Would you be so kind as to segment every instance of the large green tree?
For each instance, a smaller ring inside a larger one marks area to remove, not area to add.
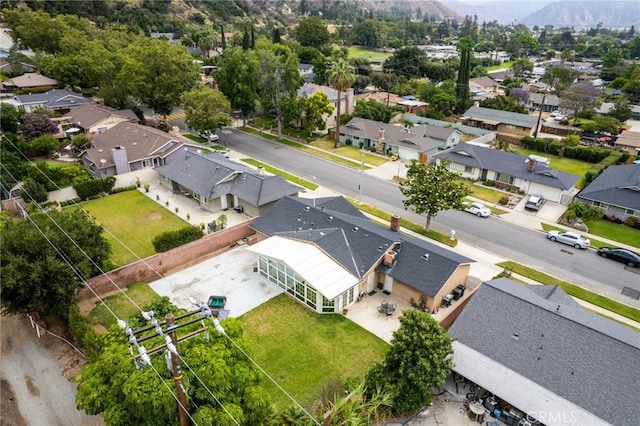
[[[294,32],[295,39],[303,46],[313,47],[317,49],[320,49],[330,41],[330,36],[325,23],[320,17],[315,16],[311,16],[300,21]]]
[[[380,389],[384,392],[390,394],[393,402],[393,410],[397,413],[414,413],[427,406],[433,401],[433,390],[442,387],[453,366],[452,355],[452,339],[431,315],[414,309],[404,311],[400,319],[400,327],[392,334],[391,347],[385,358],[384,362],[373,367],[367,375],[365,383],[368,390]]]
[[[577,118],[582,114],[597,107],[601,102],[598,96],[600,91],[590,84],[584,83],[579,83],[571,86],[562,92],[560,96],[560,102],[559,106],[564,109],[570,111],[575,123],[577,122]]]
[[[216,89],[211,89],[203,85],[198,85],[193,89],[185,93],[182,97],[182,106],[185,112],[186,117],[185,122],[189,127],[200,132],[207,131],[215,132],[219,128],[229,125],[232,121],[228,113],[231,107],[230,103],[223,93]]]
[[[395,109],[373,99],[369,99],[367,100],[359,100],[354,108],[353,114],[354,116],[380,122],[389,123]]]
[[[407,179],[400,184],[400,190],[406,198],[403,202],[405,209],[410,209],[419,214],[427,214],[425,229],[429,230],[431,218],[437,215],[440,210],[459,209],[463,207],[463,198],[469,194],[469,190],[459,178],[460,174],[450,170],[447,161],[441,161],[436,164],[425,164],[412,159],[412,163],[408,166]]]
[[[334,109],[333,105],[331,103],[327,94],[323,92],[317,92],[304,100],[303,105],[303,111],[304,115],[303,124],[304,129],[310,133],[310,134],[317,129],[323,130],[326,126],[326,122],[324,116],[332,114]]]
[[[0,241],[1,267],[2,311],[10,313],[66,314],[76,292],[82,285],[82,281],[100,273],[109,264],[110,245],[102,235],[102,227],[93,222],[83,211],[76,210],[69,212],[32,213],[27,219],[16,220],[7,223]]]
[[[240,47],[233,47],[225,50],[219,59],[218,66],[215,76],[219,88],[229,100],[233,109],[240,109],[245,117],[254,111],[258,98],[259,86],[260,82],[259,75],[259,64],[256,56],[253,52],[244,50]]]
[[[190,401],[187,407],[190,415],[197,424],[236,425],[267,424],[272,415],[270,395],[260,386],[261,375],[257,368],[231,341],[247,352],[239,321],[227,318],[223,323],[228,338],[219,334],[208,320],[204,323],[207,327],[208,340],[198,337],[181,342],[178,349],[182,360],[183,380]],[[137,368],[130,354],[128,340],[123,331],[114,325],[102,339],[103,350],[100,357],[83,369],[76,397],[78,407],[90,414],[102,414],[107,424],[115,426],[140,425],[174,425],[178,423],[177,403],[174,397],[175,385],[162,353],[150,356],[153,367]],[[148,348],[165,342],[162,338],[157,337],[143,344]],[[192,326],[178,330],[178,337],[193,330]]]
[[[200,77],[197,67],[184,46],[176,45],[157,39],[149,39],[143,44],[130,45],[126,50],[125,61],[117,77],[120,84],[126,87],[131,95],[145,103],[157,113],[164,115],[170,114],[174,106],[179,103],[181,95],[195,86]]]
[[[278,138],[282,139],[282,127],[284,122],[284,118],[282,104],[284,100],[289,99],[297,94],[297,90],[301,87],[302,81],[298,69],[298,58],[289,48],[283,45],[268,43],[260,43],[255,52],[258,62],[260,71],[259,78],[259,96],[261,104],[267,112],[274,111],[275,113],[277,122]]]
[[[352,66],[347,63],[344,59],[338,59],[332,62],[328,75],[329,84],[337,91],[338,98],[337,107],[337,114],[335,138],[335,148],[339,147],[340,127],[341,105],[341,98],[343,93],[352,85],[355,80],[355,72]]]

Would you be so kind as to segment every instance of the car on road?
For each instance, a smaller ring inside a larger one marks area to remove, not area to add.
[[[527,210],[533,210],[538,211],[542,206],[544,202],[544,198],[542,195],[534,194],[530,194],[525,204],[524,208]]]
[[[555,242],[555,241],[570,245],[576,248],[581,249],[585,249],[589,248],[590,244],[590,240],[578,234],[573,232],[561,231],[550,231],[546,234],[548,239]]]
[[[211,142],[215,142],[219,140],[219,136],[217,134],[210,132],[212,131],[204,130],[206,131],[199,132],[198,135],[202,138],[206,139]]]
[[[628,266],[633,267],[640,267],[640,254],[634,252],[623,248],[605,247],[599,248],[597,254],[605,258],[608,258],[624,263]]]
[[[491,215],[491,211],[484,205],[480,203],[476,202],[472,202],[474,203],[469,203],[465,204],[464,211],[475,215],[479,217],[487,217]]]

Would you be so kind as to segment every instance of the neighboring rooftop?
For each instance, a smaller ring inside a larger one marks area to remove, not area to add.
[[[469,119],[480,121],[487,121],[513,125],[528,128],[535,128],[537,121],[537,117],[513,112],[474,106],[467,110],[461,118],[462,120]]]
[[[608,167],[582,190],[578,195],[578,197],[601,202],[617,206],[623,206],[628,209],[640,211],[640,164],[627,164],[623,165],[613,165]]]
[[[479,288],[448,332],[456,338],[460,357],[454,351],[455,370],[464,375],[474,375],[484,383],[476,383],[519,408],[538,415],[546,410],[556,413],[566,412],[575,415],[575,424],[613,424],[619,426],[636,426],[640,417],[640,367],[640,334],[625,326],[579,307],[557,286],[526,286],[503,277],[486,283]],[[494,368],[491,372],[478,370],[489,364],[486,358],[490,359]],[[573,413],[569,409],[575,405],[582,409]],[[515,382],[506,378],[520,376]]]

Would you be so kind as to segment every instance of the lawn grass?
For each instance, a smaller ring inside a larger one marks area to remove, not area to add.
[[[262,167],[268,172],[275,175],[280,175],[289,181],[304,187],[308,189],[313,190],[317,189],[319,185],[290,174],[281,170],[268,165],[259,161],[249,158],[243,158],[242,161],[252,165],[256,167]]]
[[[611,244],[600,240],[589,237],[590,242],[590,246],[594,248],[606,247],[611,246]],[[556,226],[542,222],[541,225],[543,230],[547,232],[553,230],[562,231],[566,231],[566,229]],[[571,231],[576,233],[583,234],[579,230],[575,230]],[[589,233],[591,233],[591,227],[589,227]],[[598,235],[597,233],[593,235]],[[603,234],[599,236],[604,236]],[[613,240],[616,241],[618,240]],[[618,241],[621,242],[623,241]]]
[[[103,299],[108,306],[119,318],[125,320],[139,313],[138,309],[129,299],[133,300],[140,308],[142,308],[161,298],[146,282],[137,282],[131,284],[124,290],[128,298],[121,293],[114,294]],[[89,314],[89,320],[101,324],[107,329],[116,323],[116,319],[108,309],[104,305],[99,303],[93,308]]]
[[[638,248],[640,248],[640,230],[624,225],[600,219],[593,221],[587,222],[589,233],[595,235]]]
[[[53,168],[59,168],[69,166],[77,166],[79,165],[75,162],[65,162],[53,160],[43,160],[45,161],[40,161],[36,162],[36,164],[41,163],[45,163],[48,167]]]
[[[333,153],[350,158],[361,163],[362,159],[362,155],[361,150],[354,146],[350,145],[342,145],[338,148],[334,148],[334,141],[329,139],[320,139],[309,144],[315,147],[332,153]],[[364,160],[365,164],[371,165],[376,167],[384,164],[390,160],[388,158],[365,151]]]
[[[391,56],[393,54],[386,52],[382,52],[377,50],[362,46],[353,45],[348,47],[348,58],[351,59],[364,58],[371,62],[382,62]]]
[[[594,164],[570,158],[562,158],[558,156],[539,152],[518,147],[513,147],[510,149],[520,155],[526,156],[533,155],[543,156],[551,159],[550,164],[550,168],[583,177],[587,171],[593,168]]]
[[[417,224],[405,219],[401,219],[400,226],[411,231],[431,239],[438,241],[451,247],[456,247],[458,240],[456,239],[451,239],[450,236],[431,229],[427,231],[425,230],[423,225]],[[347,200],[355,207],[362,211],[378,218],[390,224],[392,215],[389,213],[367,204],[363,203],[359,203],[355,200],[347,197]]]
[[[265,369],[268,374],[299,403],[308,409],[318,397],[323,384],[333,380],[344,383],[347,378],[356,377],[362,379],[371,367],[378,362],[382,362],[389,348],[388,344],[340,314],[317,314],[283,294],[276,297],[238,318],[244,329],[244,338],[251,344],[254,361]],[[279,410],[292,405],[292,401],[269,380],[265,379],[265,387],[271,394],[274,402]]]
[[[272,134],[248,127],[244,127],[240,130],[274,141],[300,150],[320,158],[324,158],[336,163],[358,170],[361,168],[360,161],[356,162],[345,158],[334,155],[328,152],[312,148],[307,145],[289,140],[285,138],[278,140],[277,136]],[[371,168],[371,167],[365,165],[363,169],[367,170]]]
[[[640,310],[584,289],[576,285],[553,277],[534,269],[517,263],[512,261],[506,261],[497,264],[497,266],[509,269],[515,273],[526,277],[545,285],[556,285],[563,289],[569,295],[580,299],[640,323]]]
[[[472,180],[466,179],[461,178],[461,180],[470,191],[471,193],[470,195],[474,197],[492,204],[496,204],[500,199],[506,195],[505,193],[485,186],[480,185],[476,185]]]
[[[190,133],[186,133],[182,135],[189,139],[202,144],[208,143],[206,139],[196,135]]]
[[[508,69],[512,66],[514,61],[506,61],[500,64],[488,67],[487,70],[489,72],[498,70],[503,69]]]
[[[128,191],[81,203],[82,208],[94,216],[99,223],[109,231],[103,234],[110,243],[112,249],[111,262],[118,267],[156,253],[151,241],[157,235],[166,231],[179,229],[189,224],[156,203],[138,191]],[[132,250],[133,255],[122,243]]]

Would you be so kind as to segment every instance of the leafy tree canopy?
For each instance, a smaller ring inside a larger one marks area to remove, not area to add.
[[[18,129],[25,139],[32,140],[44,135],[52,135],[58,133],[59,129],[57,124],[47,115],[38,113],[26,113],[20,117],[20,122]]]
[[[174,425],[178,423],[176,403],[173,395],[175,386],[162,354],[151,355],[152,367],[137,369],[129,351],[128,339],[120,328],[113,326],[103,338],[101,356],[83,370],[79,384],[76,400],[79,408],[90,414],[102,414],[108,424],[116,426],[137,424]],[[261,374],[250,360],[226,337],[217,332],[208,319],[206,323],[208,339],[197,337],[181,342],[179,348],[182,364],[184,385],[188,389],[189,407],[190,414],[198,424],[234,425],[239,424],[268,424],[272,414],[270,395],[260,386]],[[222,324],[228,336],[244,351],[248,351],[239,322],[234,319],[227,319]],[[144,343],[148,348],[163,343],[163,338],[157,337]],[[198,324],[178,330],[178,337],[202,325]]]
[[[225,49],[219,60],[218,65],[218,69],[214,74],[220,90],[227,98],[230,102],[232,108],[241,110],[245,116],[254,111],[258,97],[259,83],[259,65],[256,55],[250,51],[246,51],[239,47]]]
[[[390,120],[395,109],[373,99],[359,101],[356,105],[353,112],[353,116],[381,122],[388,123]]]
[[[429,405],[433,399],[433,389],[443,385],[453,366],[452,355],[452,339],[431,315],[417,310],[412,309],[404,312],[400,319],[400,328],[393,333],[391,345],[383,364],[379,364],[369,371],[366,378],[366,386],[367,390],[380,389],[392,396],[393,410],[397,413],[413,413]]]
[[[66,314],[77,290],[82,286],[82,279],[87,279],[102,272],[108,266],[111,249],[108,242],[102,235],[102,227],[96,224],[80,210],[69,212],[32,213],[28,218],[7,223],[0,241],[1,267],[2,311],[13,314],[32,313],[47,314],[51,313]]]
[[[480,102],[480,106],[482,107],[500,110],[520,113],[527,114],[527,109],[522,105],[516,102],[514,98],[510,96],[498,96],[493,98],[486,98]]]
[[[320,17],[312,16],[300,21],[294,32],[295,39],[303,46],[315,47],[317,49],[321,49],[325,44],[329,43],[330,36],[325,23]]]
[[[429,230],[431,218],[437,215],[440,210],[459,209],[463,207],[463,198],[469,195],[469,191],[459,178],[460,174],[450,170],[447,161],[441,161],[436,164],[424,164],[412,159],[412,163],[408,166],[407,179],[400,184],[400,190],[406,198],[403,202],[405,209],[410,209],[419,214],[427,214],[425,229]]]
[[[318,129],[324,130],[326,126],[324,115],[329,115],[333,113],[334,109],[333,105],[331,103],[327,94],[323,92],[317,92],[304,100],[304,105],[303,109],[304,113],[303,127],[310,133]]]
[[[231,107],[230,103],[223,93],[216,89],[211,89],[203,85],[198,85],[197,87],[185,93],[182,97],[182,106],[186,115],[185,121],[188,126],[201,132],[207,130],[214,131],[231,123],[231,118],[228,114]]]

